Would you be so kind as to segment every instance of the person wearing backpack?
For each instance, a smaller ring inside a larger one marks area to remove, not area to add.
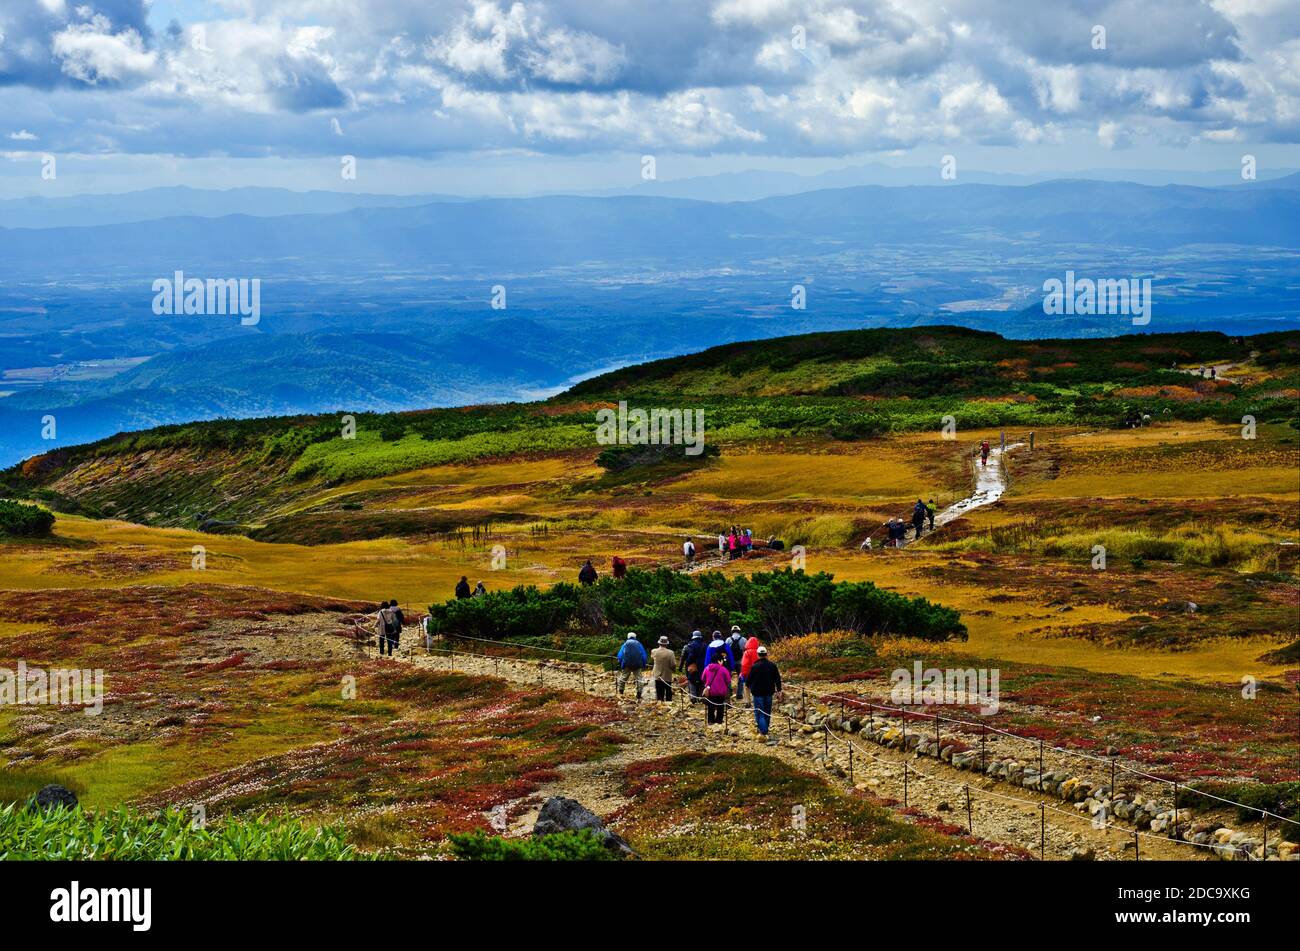
[[[683,545],[683,550],[686,566],[688,569],[693,566],[696,555],[696,547],[692,539],[687,539]]]
[[[627,562],[620,556],[616,555],[612,557],[611,570],[612,576],[616,579],[621,579],[626,576],[627,568]]]
[[[724,656],[719,656],[716,660],[706,666],[703,675],[704,697],[706,709],[706,725],[724,724],[726,707],[730,699],[731,681],[731,674],[724,661]]]
[[[391,657],[397,649],[400,641],[400,636],[404,626],[404,615],[397,602],[394,598],[389,602],[390,622],[388,628],[388,652]]]
[[[662,701],[671,702],[673,698],[673,677],[676,664],[676,656],[669,646],[670,642],[668,636],[661,636],[658,640],[658,646],[651,652],[652,666],[652,676],[655,686],[656,701]]]
[[[617,681],[617,687],[620,697],[624,692],[624,688],[629,677],[635,680],[637,701],[641,700],[643,694],[644,682],[640,672],[646,667],[647,659],[644,648],[640,643],[635,632],[629,632],[617,655],[619,670]]]
[[[935,519],[937,512],[937,505],[932,497],[926,504],[926,512],[928,519],[928,528],[932,533],[935,528]]]
[[[728,639],[724,642],[732,661],[730,668],[735,676],[736,700],[743,699],[743,679],[739,674],[741,667],[741,662],[747,646],[747,642],[738,625],[732,625]]]
[[[384,600],[378,609],[376,617],[376,633],[379,652],[381,656],[388,652],[389,638],[389,632],[392,622],[392,617],[389,602]]]
[[[577,578],[583,586],[589,586],[595,583],[597,579],[597,573],[592,564],[589,558],[581,568]]]
[[[748,679],[750,670],[758,658],[758,651],[761,644],[757,636],[751,636],[746,643],[740,666],[740,678],[748,687]],[[739,691],[736,696],[740,697]]]
[[[735,659],[727,642],[723,639],[720,631],[714,631],[712,639],[709,643],[705,652],[703,666],[706,667],[721,655],[722,662],[726,664],[729,670],[735,669]]]
[[[683,648],[679,662],[679,670],[683,671],[687,679],[688,693],[691,703],[699,702],[702,692],[702,673],[705,666],[705,646],[702,631],[694,630],[690,641]]]

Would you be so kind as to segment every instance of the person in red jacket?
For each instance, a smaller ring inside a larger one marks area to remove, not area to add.
[[[625,577],[627,570],[627,562],[617,555],[612,558],[612,574],[615,579],[621,579]]]
[[[742,680],[747,679],[751,668],[758,658],[758,652],[761,644],[757,636],[751,636],[748,640],[742,658],[740,672]]]

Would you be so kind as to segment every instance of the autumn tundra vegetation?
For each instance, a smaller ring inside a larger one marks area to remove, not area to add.
[[[1228,829],[1280,859],[1300,817],[1297,681],[1300,652],[1300,335],[1145,334],[1103,339],[1018,341],[955,327],[814,334],[732,345],[599,375],[543,402],[409,412],[194,422],[51,449],[0,474],[0,678],[9,671],[103,670],[102,713],[71,702],[0,704],[0,855],[17,858],[611,858],[595,832],[529,837],[541,804],[556,796],[582,801],[641,858],[1120,858],[1132,836],[1060,801],[1043,837],[1036,819],[1047,778],[1014,790],[1034,807],[1032,822],[987,796],[968,808],[943,782],[978,784],[956,771],[998,730],[997,753],[1053,772],[1085,762],[1116,802],[1178,806],[1177,823],[1142,842],[1143,858],[1211,857],[1191,839]],[[743,710],[712,732],[683,695],[661,704],[613,689],[614,654],[631,630],[649,650],[664,636],[671,648],[735,625],[768,647],[795,711],[762,744]],[[929,720],[930,707],[889,714],[893,671],[923,669],[999,671],[996,713],[972,700],[941,711],[974,727]],[[601,445],[596,414],[619,404],[701,411],[705,451]],[[896,779],[907,751],[877,744],[846,773],[829,744],[882,725],[948,731],[905,794]],[[975,492],[980,442],[990,441],[1004,494],[887,549],[882,524],[933,498],[940,513]],[[402,606],[407,622],[393,657],[375,650],[375,609],[386,600]],[[721,557],[717,537],[734,526],[751,529],[754,545],[739,557]],[[32,797],[52,785],[71,791],[77,804],[32,810]],[[456,597],[461,577],[487,593]],[[599,577],[577,582],[588,559]]]

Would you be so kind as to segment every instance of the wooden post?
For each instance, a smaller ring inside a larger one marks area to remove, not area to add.
[[[1040,802],[1040,860],[1045,860],[1045,804]]]
[[[1174,806],[1172,834],[1172,838],[1177,839],[1178,825],[1179,791],[1179,785],[1175,780],[1174,785]]]
[[[1135,830],[1133,834],[1134,835],[1135,857],[1135,861],[1140,861],[1140,856],[1139,852],[1140,846],[1140,838],[1139,833]]]
[[[986,724],[982,724],[981,747],[981,772],[987,772],[986,752],[987,726]]]
[[[973,835],[973,816],[969,786],[968,783],[965,787],[966,804],[968,816],[968,832]]]
[[[903,766],[904,766],[903,778],[904,780],[903,786],[904,796],[904,807],[908,808],[908,765],[905,759]]]
[[[939,759],[940,735],[940,717],[936,710],[934,715],[936,747],[935,750],[935,758]]]
[[[854,760],[853,756],[854,748],[852,743],[850,741],[849,748],[849,780],[852,785],[854,779]],[[1266,849],[1266,828],[1265,830],[1265,851]]]
[[[1043,755],[1044,742],[1040,737],[1039,750],[1039,769],[1038,771],[1040,784],[1044,771],[1044,760]]]

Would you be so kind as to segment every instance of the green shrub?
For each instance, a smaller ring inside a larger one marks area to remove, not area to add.
[[[0,809],[0,860],[349,860],[361,857],[336,827],[307,828],[298,820],[270,819],[264,816],[253,819],[227,819],[194,829],[189,815],[174,811],[146,816],[124,806],[99,814],[61,807],[34,811],[13,802]]]
[[[0,499],[0,536],[5,534],[26,537],[49,536],[56,518],[51,512],[33,505]]]
[[[564,831],[539,837],[522,839],[506,839],[499,836],[490,836],[480,831],[462,834],[453,833],[449,836],[454,854],[461,859],[479,861],[609,861],[618,859],[618,855],[606,847],[598,835],[590,829]]]
[[[689,576],[663,567],[654,571],[631,569],[622,581],[607,577],[587,588],[561,582],[545,592],[527,585],[470,599],[453,600],[429,607],[434,632],[447,635],[502,639],[533,637],[569,630],[589,636],[636,630],[644,639],[667,635],[674,644],[682,644],[693,630],[725,630],[734,623],[769,640],[841,628],[865,635],[906,635],[931,640],[964,639],[967,631],[956,610],[881,589],[869,582],[835,582],[831,574],[784,570],[733,577],[714,571]]]

